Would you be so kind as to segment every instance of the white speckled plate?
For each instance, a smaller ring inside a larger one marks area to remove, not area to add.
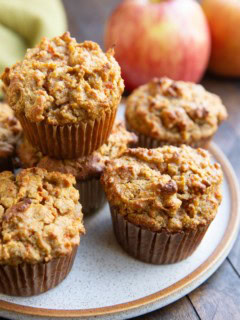
[[[58,318],[71,319],[87,319],[91,318],[100,319],[125,319],[155,310],[175,301],[193,290],[209,277],[220,265],[224,260],[232,247],[237,234],[240,219],[238,207],[239,203],[238,184],[230,164],[223,154],[215,145],[211,143],[210,151],[223,168],[225,176],[223,191],[224,197],[217,216],[196,252],[186,260],[173,265],[158,266],[146,264],[133,259],[124,252],[117,243],[113,235],[109,210],[107,205],[98,213],[85,219],[87,235],[82,238],[81,242],[73,269],[69,276],[56,288],[36,297],[20,298],[0,295],[0,316],[12,319],[54,319]]]

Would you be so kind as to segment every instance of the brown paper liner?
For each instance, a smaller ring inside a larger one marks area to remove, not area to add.
[[[138,143],[137,146],[140,147],[150,149],[161,147],[165,145],[181,146],[185,142],[175,143],[169,143],[169,141],[160,140],[147,136],[132,129],[126,121],[126,125],[127,129],[131,132],[133,132],[137,135],[138,139]],[[201,148],[207,149],[208,146],[212,138],[212,135],[211,137],[202,139],[198,141],[195,141],[189,144],[191,147],[196,148],[200,147]]]
[[[30,121],[23,115],[19,117],[24,133],[31,144],[38,149],[45,155],[58,159],[73,159],[89,155],[99,148],[103,144],[105,143],[109,136],[116,116],[117,108],[115,108],[111,111],[108,111],[100,118],[83,123],[61,126],[48,124],[44,121],[38,123],[34,123]]]
[[[7,265],[0,265],[0,293],[13,296],[31,296],[40,294],[49,290],[55,287],[66,278],[66,277],[71,270],[76,254],[77,250],[77,246],[73,248],[73,249],[71,254],[58,258],[56,258],[46,263],[39,263],[35,264],[25,263],[15,266]]]
[[[76,186],[80,193],[80,202],[82,206],[82,210],[85,215],[93,213],[97,210],[101,208],[104,204],[106,200],[105,194],[100,182],[100,178],[93,178],[83,181],[79,181],[78,179]]]
[[[157,264],[169,264],[181,261],[189,257],[196,250],[204,236],[209,226],[202,226],[195,230],[192,230],[188,232],[182,231],[183,232],[170,233],[166,231],[158,232],[153,232],[153,231],[141,228],[127,221],[122,215],[118,214],[114,208],[111,208],[112,221],[115,235],[118,242],[127,253],[137,259],[148,263]]]

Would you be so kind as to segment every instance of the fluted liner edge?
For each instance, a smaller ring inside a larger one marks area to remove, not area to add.
[[[55,287],[64,280],[71,270],[76,254],[77,250],[77,246],[72,249],[71,254],[66,255],[62,257],[56,258],[46,263],[36,263],[38,264],[23,263],[16,266],[8,265],[0,265],[0,293],[13,296],[31,296],[40,294],[49,290]]]
[[[181,231],[183,232],[170,233],[166,231],[158,232],[153,232],[153,231],[141,228],[128,221],[120,214],[118,214],[116,208],[111,208],[110,207],[114,232],[117,240],[123,249],[130,255],[137,259],[148,263],[157,264],[172,264],[183,260],[189,257],[196,250],[203,238],[209,226],[202,226],[194,230],[187,232]]]
[[[106,200],[105,194],[100,182],[100,178],[92,178],[90,179],[81,181],[77,181],[76,188],[79,190],[80,194],[80,202],[82,206],[83,213],[86,214],[90,214],[101,208],[104,204]]]
[[[107,141],[113,126],[117,110],[115,107],[112,111],[108,111],[101,117],[95,120],[85,122],[81,122],[77,124],[59,126],[61,125],[51,125],[43,121],[36,123],[29,121],[24,115],[18,116],[26,136],[30,143],[44,154],[57,159],[73,159],[92,154],[96,150]]]

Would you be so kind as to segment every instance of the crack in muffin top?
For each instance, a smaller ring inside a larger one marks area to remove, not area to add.
[[[67,175],[56,172],[50,173],[43,169],[34,168],[23,170],[16,176],[7,171],[0,173],[0,264],[7,264],[16,265],[24,262],[31,263],[46,262],[54,258],[60,257],[70,253],[74,247],[78,245],[80,241],[80,235],[85,232],[82,220],[83,216],[79,202],[79,193],[73,186],[75,179],[72,175]]]
[[[19,122],[15,116],[11,108],[5,103],[0,103],[0,158],[6,158],[10,156],[14,153],[15,147],[15,146],[21,135],[22,130]]]
[[[195,229],[199,226],[204,226],[211,222],[215,216],[222,199],[221,192],[221,185],[223,177],[222,171],[220,165],[216,163],[212,165],[208,152],[202,149],[194,149],[188,146],[184,145],[180,147],[167,146],[150,150],[141,148],[133,149],[129,149],[118,159],[110,161],[101,179],[104,188],[111,207],[116,208],[117,212],[122,215],[129,221],[135,224],[154,231],[160,231],[165,228],[168,232],[175,232],[187,229]]]
[[[69,173],[75,176],[76,179],[81,180],[89,179],[94,177],[99,179],[109,160],[119,157],[125,152],[129,145],[137,143],[137,138],[135,134],[127,131],[123,122],[116,121],[106,144],[104,144],[96,151],[92,155],[72,160],[57,160],[43,155],[32,146],[25,137],[22,140],[17,147],[17,155],[20,161],[20,165],[26,168],[35,166],[46,169],[49,171],[58,171],[64,173]]]
[[[62,36],[51,39],[43,38],[39,44],[34,48],[28,49],[23,61],[17,63],[10,68],[6,68],[1,77],[4,83],[4,87],[8,100],[9,104],[17,114],[24,114],[31,122],[39,122],[43,120],[50,124],[55,125],[73,124],[82,121],[94,120],[103,115],[106,111],[111,110],[117,106],[120,101],[124,87],[120,69],[118,64],[114,57],[114,50],[110,49],[105,54],[101,49],[98,44],[90,41],[79,43],[66,32]]]
[[[155,78],[150,82],[136,89],[127,99],[126,118],[130,127],[138,132],[156,139],[158,139],[170,144],[193,144],[203,139],[210,138],[217,130],[220,123],[227,118],[227,112],[219,97],[207,91],[200,85],[188,82],[178,81],[174,81],[166,77],[161,79]]]

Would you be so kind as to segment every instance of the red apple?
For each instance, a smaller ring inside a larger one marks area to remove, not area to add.
[[[209,69],[217,74],[227,76],[236,77],[240,76],[240,0],[204,0],[202,5],[207,17],[209,24],[212,40],[212,49]]]
[[[176,80],[182,80],[196,82],[200,80],[206,68],[209,59],[210,51],[210,38],[207,21],[199,4],[194,0],[124,0],[116,9],[107,22],[105,34],[105,43],[106,49],[115,45],[116,58],[122,69],[122,73],[127,89],[131,90],[155,77],[167,76]]]

